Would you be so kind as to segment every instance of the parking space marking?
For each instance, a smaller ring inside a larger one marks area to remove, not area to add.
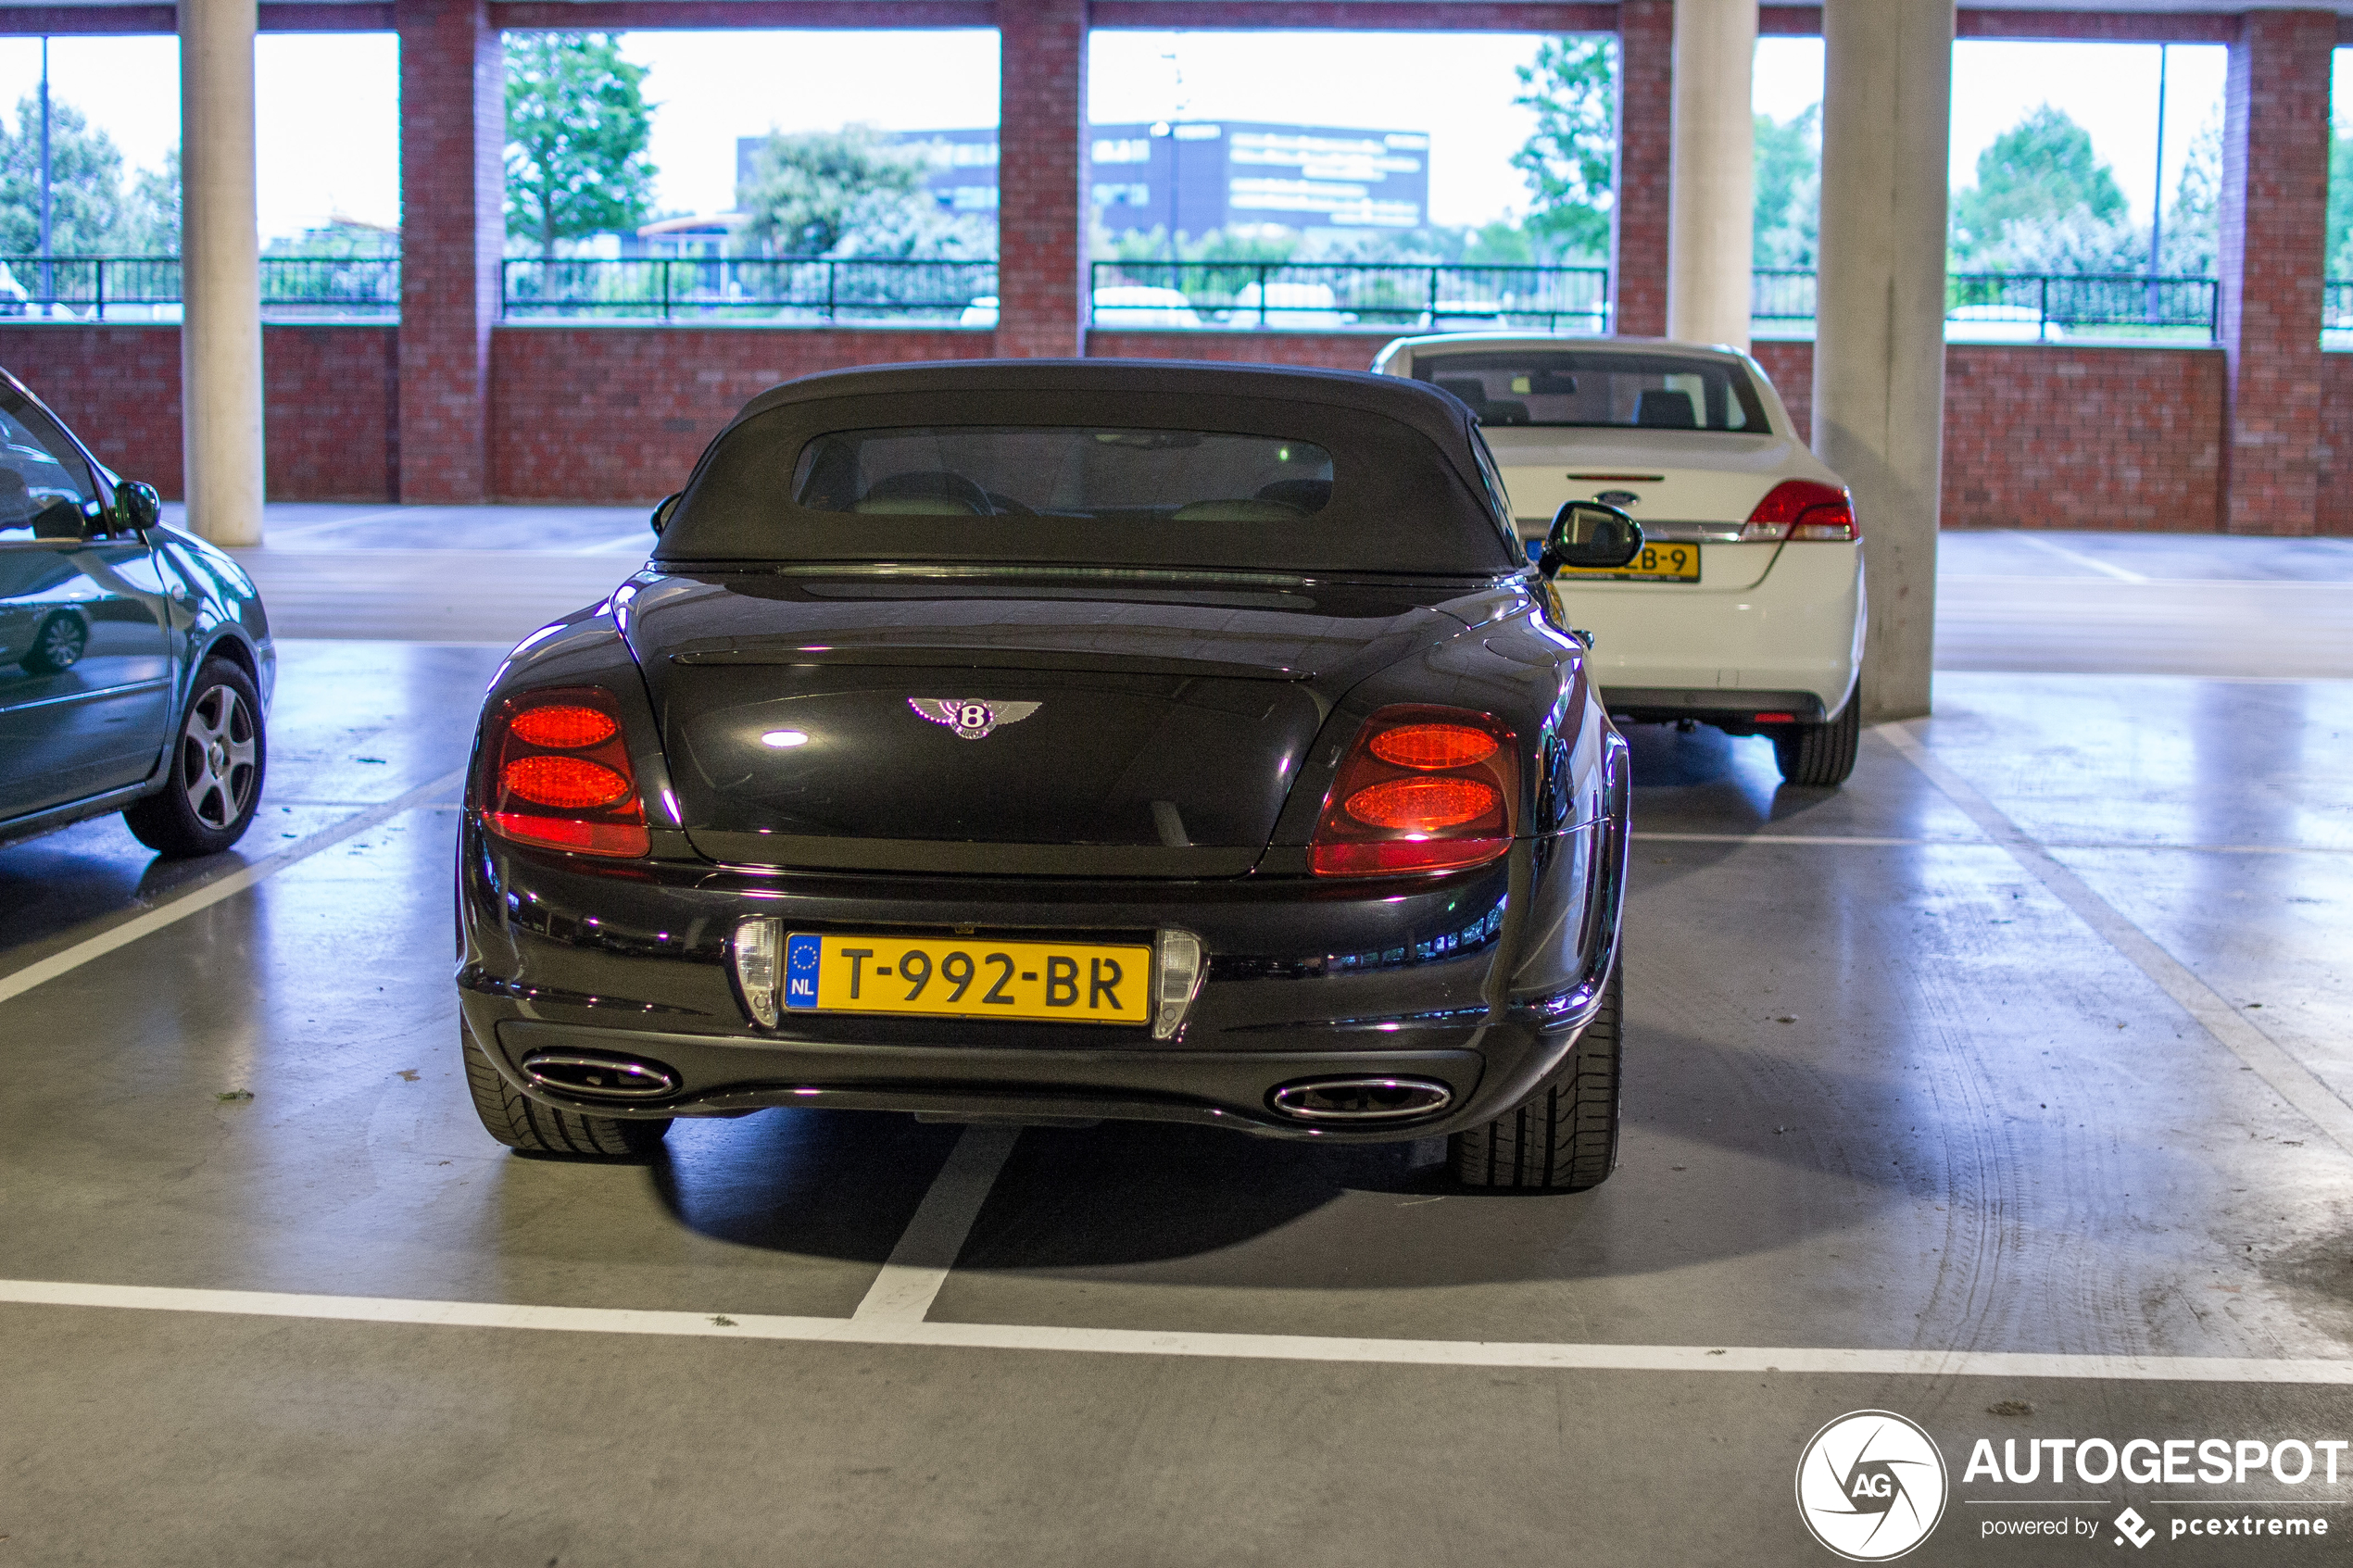
[[[2353,1110],[2306,1067],[2112,905],[1959,774],[1928,750],[1907,723],[1888,723],[1872,730],[1890,744],[1997,844],[2114,949],[2177,1003],[2219,1045],[2230,1051],[2347,1153],[2353,1153]]]
[[[2011,531],[2013,537],[2031,546],[2070,562],[2122,582],[2143,583],[2151,581],[2145,575],[2102,561],[2092,556],[2070,549],[2032,533],[2020,531]]]
[[[565,1307],[0,1279],[0,1303],[132,1310],[407,1325],[613,1334],[660,1336],[1220,1359],[1587,1371],[1765,1374],[2353,1386],[2353,1360],[2165,1357],[1786,1347],[1727,1347],[1418,1340],[946,1323],[885,1316],[833,1318]]]
[[[1636,842],[1677,842],[1749,844],[1759,843],[1822,847],[1921,847],[1941,845],[1982,846],[1982,839],[1938,839],[1907,837],[1842,835],[1817,835],[1767,833],[1737,834],[1717,834],[1633,831],[1629,837]]]
[[[942,1287],[1021,1130],[1015,1126],[974,1125],[966,1127],[853,1316],[860,1321],[922,1322]]]
[[[236,871],[193,885],[135,916],[25,967],[0,977],[0,1003],[251,887],[299,861],[410,809],[422,806],[461,783],[465,770],[460,768],[368,809],[355,813]]]

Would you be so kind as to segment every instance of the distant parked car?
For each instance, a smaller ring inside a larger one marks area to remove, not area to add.
[[[1092,324],[1098,327],[1126,329],[1194,329],[1204,325],[1184,293],[1174,288],[1137,285],[1110,285],[1094,290]]]
[[[108,470],[22,383],[0,370],[0,844],[120,809],[135,837],[169,857],[202,856],[226,850],[246,831],[259,801],[266,762],[265,715],[276,671],[274,651],[258,593],[237,562],[206,541],[160,524],[157,492]]]
[[[995,295],[975,297],[962,313],[958,324],[969,328],[993,328],[998,324],[1000,312],[1000,299]]]
[[[1537,334],[1472,334],[1400,338],[1381,350],[1375,370],[1427,382],[1464,401],[1478,417],[1524,539],[1541,538],[1561,505],[1590,499],[1636,516],[1645,543],[1629,565],[1600,571],[1564,568],[1552,576],[1567,623],[1594,633],[1590,665],[1612,716],[1629,721],[1696,721],[1773,740],[1781,774],[1793,784],[1838,785],[1853,770],[1860,731],[1856,692],[1865,626],[1862,544],[1847,487],[1799,439],[1761,367],[1740,352],[1669,342]]]
[[[1957,307],[1947,313],[1945,333],[1948,341],[1982,342],[1994,343],[2057,341],[2064,336],[2064,329],[2057,322],[2046,322],[2038,308],[2021,306],[1986,304]]]
[[[1224,318],[1231,325],[1297,331],[1338,330],[1357,325],[1358,316],[1340,310],[1334,290],[1327,283],[1276,282],[1262,286],[1254,282],[1244,286],[1236,296],[1234,307]]]

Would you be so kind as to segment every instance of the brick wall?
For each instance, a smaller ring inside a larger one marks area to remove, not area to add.
[[[1617,194],[1614,215],[1616,331],[1629,335],[1662,335],[1666,332],[1671,174],[1673,0],[1625,0],[1620,8],[1618,41],[1622,84]]]
[[[1011,357],[1070,357],[1084,353],[1081,302],[1088,298],[1084,248],[1091,144],[1087,133],[1086,70],[1088,25],[1087,0],[1000,0],[1000,352]]]
[[[1957,344],[1947,350],[1944,517],[1946,526],[2206,530],[2219,520],[2224,363],[2219,350]],[[819,370],[870,363],[984,358],[993,351],[992,333],[953,330],[844,331],[528,326],[493,334],[492,495],[517,501],[648,502],[676,486],[711,436],[751,396],[775,383]],[[397,370],[394,328],[271,326],[265,330],[270,495],[275,499],[387,500],[396,455]],[[180,460],[178,332],[170,327],[0,326],[0,361],[50,401],[110,465],[178,496]],[[1379,334],[1092,332],[1088,350],[1097,357],[1195,358],[1365,370],[1385,339]],[[2353,534],[2353,355],[2326,355],[2318,528]],[[1755,348],[1803,433],[1810,423],[1811,344],[1765,341]]]
[[[392,496],[397,404],[396,331],[387,326],[271,326],[263,329],[268,496],[273,499],[383,501]],[[125,476],[153,483],[168,499],[182,498],[180,331],[173,326],[0,326],[0,362],[51,405],[104,461]]]
[[[2219,205],[2221,287],[2219,333],[2227,358],[2224,528],[2234,533],[2309,534],[2317,524],[2321,433],[2322,257],[2328,193],[2330,77],[2337,21],[2323,11],[2252,12],[2241,19],[2241,36],[2230,48],[2224,107],[2222,189]]]
[[[399,495],[411,502],[482,500],[492,485],[484,435],[491,330],[499,307],[499,260],[503,253],[504,64],[500,33],[487,22],[484,0],[395,0],[394,12],[399,35],[403,236]]]
[[[1942,525],[1947,528],[2041,528],[2193,532],[2215,529],[2221,513],[2224,360],[2219,350],[1963,344],[1948,345],[1945,359]],[[1811,343],[1762,341],[1754,347],[1801,433],[1810,436]],[[2328,356],[2347,390],[2353,395],[2353,356]],[[2353,503],[2344,517],[2325,531],[2353,532]],[[2344,417],[2347,454],[2353,454],[2353,413]]]
[[[2322,431],[2319,455],[2315,531],[2321,534],[2353,535],[2353,353],[2328,353],[2322,355]]]
[[[650,502],[678,487],[706,444],[751,396],[779,383],[816,371],[866,364],[986,358],[993,351],[993,333],[969,331],[666,329],[519,327],[498,331],[493,337],[493,404],[490,442],[494,493],[501,499],[527,501]]]

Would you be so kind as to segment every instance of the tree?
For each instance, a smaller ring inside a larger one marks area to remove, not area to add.
[[[1768,269],[1810,270],[1816,265],[1820,185],[1820,106],[1816,103],[1784,123],[1763,114],[1755,116],[1755,202],[1753,224],[1755,266]]]
[[[80,109],[52,96],[50,120],[51,254],[60,256],[105,254],[116,246],[122,212],[122,156],[106,132],[91,129]],[[41,123],[38,99],[30,95],[19,101],[15,133],[0,124],[0,254],[28,256],[39,253]]]
[[[141,169],[134,173],[123,205],[120,244],[125,254],[176,257],[181,252],[182,215],[181,147],[175,143],[167,152],[163,170]]]
[[[2035,255],[2101,262],[2097,270],[2112,270],[2107,263],[2128,256],[2132,239],[2125,198],[2109,168],[2097,159],[2088,133],[2062,111],[2045,104],[1999,135],[1978,157],[1975,184],[1957,193],[1953,205],[1952,246],[1958,263],[1978,267],[2020,260]]]
[[[535,237],[543,257],[553,257],[559,242],[636,228],[649,217],[655,168],[647,155],[652,108],[640,91],[648,69],[623,59],[615,34],[534,32],[510,34],[506,44],[507,94],[506,215],[511,232]]]
[[[1536,112],[1537,129],[1510,161],[1525,177],[1535,201],[1525,227],[1558,255],[1599,260],[1608,253],[1614,194],[1616,143],[1615,42],[1611,38],[1572,35],[1544,41],[1533,63],[1516,69],[1523,91],[1513,102]]]
[[[870,126],[852,123],[837,130],[772,133],[756,153],[751,178],[738,188],[736,207],[748,216],[741,241],[761,254],[812,256],[852,254],[859,239],[910,230],[932,205],[923,194],[926,164],[922,151],[892,144]]]

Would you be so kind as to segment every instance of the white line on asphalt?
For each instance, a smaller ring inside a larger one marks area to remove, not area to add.
[[[2145,575],[2101,561],[2095,558],[2065,547],[2030,533],[2013,530],[2012,535],[2027,545],[2075,564],[2123,582],[2144,583],[2149,581]]]
[[[1018,1136],[1018,1126],[971,1125],[965,1128],[888,1258],[853,1314],[858,1321],[922,1323],[949,1275],[990,1189]]]
[[[1890,723],[1876,730],[2023,868],[2182,1008],[2219,1044],[2229,1050],[2348,1153],[2353,1153],[2353,1110],[2307,1068],[2113,906],[1945,763],[1932,755],[1906,723]]]
[[[199,883],[135,916],[21,969],[0,977],[0,1003],[252,886],[304,859],[422,804],[461,782],[465,770],[459,769],[374,807],[341,820],[233,872]]]
[[[1904,837],[1816,835],[1767,833],[1746,834],[1710,834],[1636,831],[1629,834],[1633,841],[1750,844],[1776,844],[1827,847],[1920,847],[1936,845],[1982,846],[1982,839],[1932,839]]]
[[[2208,1358],[1777,1347],[1726,1347],[1422,1340],[945,1323],[887,1317],[832,1318],[547,1306],[0,1279],[0,1302],[381,1323],[733,1339],[1280,1361],[1639,1372],[1840,1374],[2353,1386],[2353,1360]]]

